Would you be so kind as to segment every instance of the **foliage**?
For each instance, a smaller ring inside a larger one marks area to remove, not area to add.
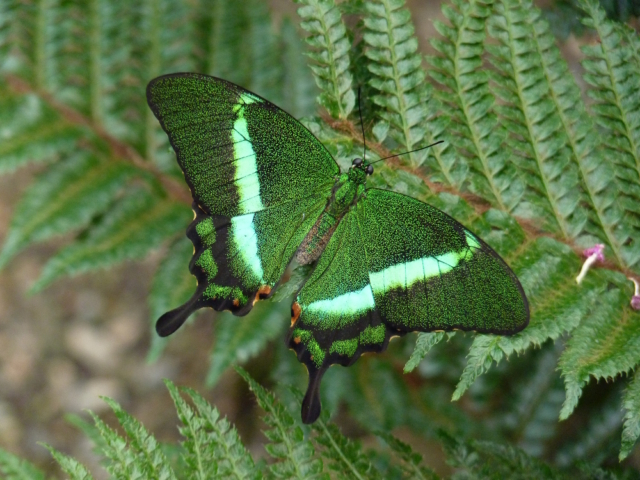
[[[170,381],[165,381],[181,423],[178,429],[182,437],[173,461],[169,461],[164,452],[171,445],[161,443],[112,399],[103,398],[114,413],[123,434],[118,433],[93,414],[94,425],[87,424],[83,429],[95,443],[97,454],[104,458],[103,465],[112,478],[137,478],[154,479],[191,478],[198,479],[227,478],[240,480],[266,478],[304,479],[311,478],[329,478],[322,461],[334,462],[331,479],[360,479],[387,478],[433,480],[440,478],[428,467],[423,464],[423,458],[408,445],[386,432],[377,433],[389,448],[366,449],[346,439],[335,424],[328,422],[326,416],[313,426],[313,434],[305,435],[300,423],[274,395],[259,384],[245,370],[237,369],[255,395],[257,402],[264,412],[263,421],[270,429],[263,432],[268,440],[265,449],[272,459],[270,463],[256,462],[242,443],[236,428],[202,397],[189,388],[177,387]],[[440,431],[439,437],[450,464],[457,470],[452,479],[477,478],[544,479],[575,478],[576,470],[558,470],[516,448],[491,442],[457,440]],[[8,480],[46,478],[36,467],[0,449],[0,470]],[[81,463],[45,444],[61,468],[72,480],[86,480],[94,478]],[[593,479],[606,473],[594,467],[583,467],[582,473]],[[389,455],[389,463],[384,471],[373,465],[384,456]],[[623,473],[606,472],[611,480],[629,478]],[[320,458],[314,458],[314,451],[320,451]]]
[[[608,19],[596,0],[578,2],[594,40],[582,48],[584,75],[576,79],[562,56],[546,19],[530,0],[452,0],[442,5],[445,21],[435,23],[434,54],[422,60],[410,15],[403,0],[300,0],[299,14],[311,65],[305,66],[304,45],[290,19],[275,28],[263,1],[157,0],[140,5],[105,0],[29,2],[6,0],[0,8],[0,173],[31,165],[38,175],[18,203],[0,254],[0,267],[31,245],[63,235],[73,239],[48,261],[33,289],[40,289],[61,277],[108,268],[167,245],[149,297],[153,318],[182,302],[194,284],[187,269],[190,247],[181,237],[189,220],[190,197],[166,139],[145,102],[144,89],[150,78],[173,71],[196,70],[225,77],[259,93],[299,116],[344,167],[363,150],[356,100],[357,87],[362,86],[368,159],[381,158],[441,140],[441,145],[377,165],[371,184],[414,196],[444,210],[482,237],[512,266],[528,295],[532,315],[529,327],[513,337],[433,333],[419,334],[415,350],[405,338],[393,343],[388,354],[327,373],[325,403],[334,412],[343,404],[360,425],[385,430],[405,425],[434,439],[438,427],[454,433],[449,455],[460,468],[471,468],[490,454],[486,467],[502,474],[523,464],[553,479],[557,470],[527,457],[523,450],[562,465],[591,459],[600,446],[615,444],[621,459],[629,455],[640,433],[640,398],[637,379],[625,381],[640,361],[640,314],[629,307],[632,287],[626,276],[640,276],[640,39],[635,31]],[[321,417],[311,441],[274,397],[250,380],[268,418],[272,475],[322,476],[325,467],[356,477],[412,471],[429,478],[403,443],[381,434],[402,462],[386,471],[382,457],[369,456]],[[287,303],[272,301],[246,319],[218,322],[209,378],[212,385],[228,367],[263,353],[272,376],[292,384],[304,381],[294,358],[276,338],[286,330]],[[150,472],[167,478],[172,467],[142,425],[111,403],[129,441],[95,417],[113,476]],[[185,428],[185,463],[205,475],[199,448],[214,437],[238,457],[224,467],[251,476],[257,467],[240,449],[232,428],[190,393],[197,409],[189,408],[171,391]],[[582,265],[581,249],[602,242],[608,262],[591,271],[580,285],[574,280]],[[577,411],[568,421],[584,426],[590,437],[569,438],[556,420]],[[4,474],[19,477],[27,467],[3,453]],[[56,453],[66,472],[78,479],[88,475],[76,462]],[[489,452],[485,444],[463,441],[475,437],[516,444]],[[608,388],[593,380],[613,381],[620,387],[603,400],[589,391]],[[314,117],[314,96],[329,115]],[[156,341],[149,356],[156,359],[165,343]],[[584,83],[588,102],[578,86]]]

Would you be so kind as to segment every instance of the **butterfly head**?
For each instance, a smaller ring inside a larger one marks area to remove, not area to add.
[[[350,180],[360,183],[364,184],[366,181],[366,177],[372,174],[374,170],[372,165],[368,163],[361,158],[355,158],[352,163],[352,165],[349,170],[349,176]]]

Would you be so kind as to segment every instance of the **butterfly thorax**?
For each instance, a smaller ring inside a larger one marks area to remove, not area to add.
[[[358,198],[363,194],[365,189],[366,175],[363,168],[352,168],[348,172],[339,176],[335,184],[325,209],[301,244],[296,254],[296,261],[300,264],[307,264],[317,260],[327,244],[339,222],[349,209],[356,204]]]

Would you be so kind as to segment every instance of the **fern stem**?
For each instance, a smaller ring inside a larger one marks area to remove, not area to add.
[[[173,199],[191,206],[192,197],[186,190],[182,182],[175,179],[158,170],[155,165],[145,161],[134,148],[111,135],[102,127],[91,122],[91,120],[72,108],[58,101],[51,95],[45,91],[35,90],[23,80],[12,75],[5,76],[12,89],[24,93],[30,92],[37,95],[54,109],[59,112],[66,121],[81,128],[87,128],[109,145],[112,155],[126,160],[138,168],[149,173],[161,184]]]
[[[327,427],[325,422],[321,419],[317,419],[318,427],[322,430],[324,434],[326,439],[328,439],[335,454],[336,453],[341,460],[344,466],[346,466],[355,478],[359,480],[365,480],[363,478],[355,467],[344,454],[341,448],[335,441],[332,434]]]
[[[100,11],[100,0],[91,0],[89,6],[89,59],[90,81],[89,85],[90,95],[90,115],[93,122],[99,125],[102,124],[103,116],[101,97],[102,91],[101,79],[103,74],[101,66],[102,52],[101,46],[102,26]]]

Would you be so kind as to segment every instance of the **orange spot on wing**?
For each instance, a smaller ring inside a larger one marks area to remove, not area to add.
[[[238,300],[237,298],[233,300],[233,303],[234,307],[239,307],[240,304],[239,299]]]
[[[301,308],[298,302],[294,302],[291,309],[291,326],[293,326],[296,322],[300,316],[301,312]]]
[[[268,285],[264,285],[260,287],[256,293],[253,303],[255,305],[256,302],[267,297],[271,292],[272,288]]]
[[[293,340],[295,344],[300,344],[301,340],[301,337],[297,336],[299,337],[294,337],[294,339]]]

